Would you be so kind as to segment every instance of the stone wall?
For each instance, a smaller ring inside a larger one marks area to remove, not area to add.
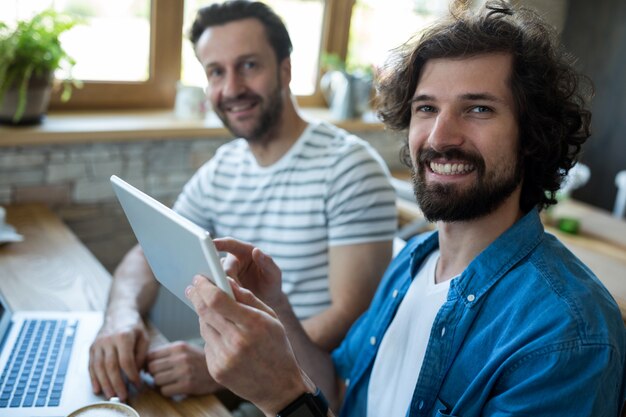
[[[0,147],[0,205],[36,202],[45,203],[60,216],[79,238],[94,254],[109,271],[113,270],[124,254],[135,242],[134,237],[110,186],[109,177],[116,174],[167,205],[171,205],[184,184],[199,167],[214,154],[217,148],[230,138],[192,139],[176,139],[170,140],[146,141],[133,140],[108,143],[92,143],[63,145]],[[401,140],[398,136],[383,132],[367,132],[359,135],[370,142],[381,154],[392,170],[400,168],[398,155]]]

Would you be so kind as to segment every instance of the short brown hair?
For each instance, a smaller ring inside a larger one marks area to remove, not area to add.
[[[285,58],[289,57],[292,51],[292,43],[288,32],[284,23],[281,19],[270,7],[263,3],[258,1],[238,0],[230,0],[223,3],[215,3],[198,10],[195,19],[189,32],[189,38],[195,47],[202,33],[208,28],[214,26],[223,25],[235,21],[251,18],[256,19],[263,25],[269,42],[276,55],[277,63],[282,62]]]

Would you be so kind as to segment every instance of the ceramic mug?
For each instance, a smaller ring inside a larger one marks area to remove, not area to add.
[[[118,398],[114,397],[108,401],[104,401],[90,404],[80,408],[70,413],[67,417],[140,417],[137,411],[128,405],[121,403]]]
[[[208,106],[207,101],[206,94],[203,88],[196,86],[192,86],[184,85],[179,82],[177,85],[177,89],[174,109],[175,117],[182,120],[203,119],[206,115]]]

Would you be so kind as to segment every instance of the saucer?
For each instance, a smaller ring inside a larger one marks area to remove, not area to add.
[[[20,242],[24,240],[24,237],[20,234],[16,232],[15,228],[10,225],[6,224],[0,226],[0,244],[14,242]]]

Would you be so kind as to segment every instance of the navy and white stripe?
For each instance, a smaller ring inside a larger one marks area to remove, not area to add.
[[[395,196],[386,166],[374,149],[363,140],[331,125],[323,123],[311,123],[300,138],[280,160],[268,167],[259,166],[244,139],[235,140],[219,148],[214,157],[197,171],[185,187],[174,206],[175,210],[210,231],[213,236],[230,236],[253,244],[272,256],[283,272],[283,290],[288,295],[298,317],[302,319],[317,314],[327,308],[331,302],[328,286],[328,247],[333,246],[392,240],[396,226]]]

